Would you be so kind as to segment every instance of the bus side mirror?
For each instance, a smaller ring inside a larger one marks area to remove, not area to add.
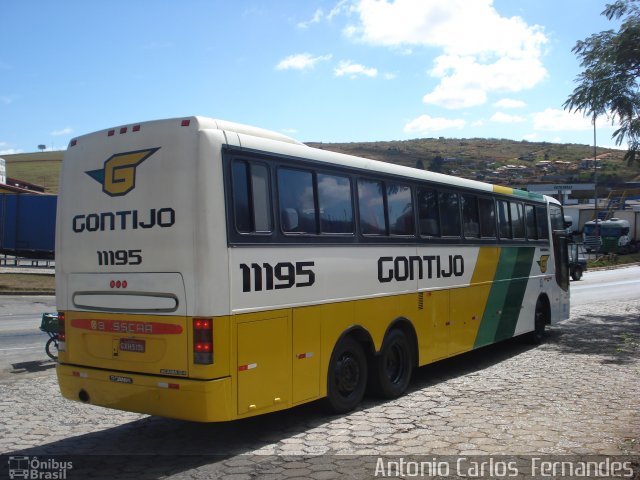
[[[572,217],[568,216],[564,216],[564,228],[567,229],[571,227],[572,227],[573,221],[572,222]]]

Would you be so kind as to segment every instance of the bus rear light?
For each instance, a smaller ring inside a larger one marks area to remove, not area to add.
[[[127,132],[127,127],[121,127],[119,133],[122,134],[123,134]]]
[[[194,363],[197,364],[213,364],[213,322],[211,318],[193,318],[193,341]]]
[[[201,353],[212,352],[212,343],[200,342],[199,343],[195,343],[194,350],[197,352]]]
[[[121,281],[119,280],[111,280],[109,284],[110,288],[121,288],[126,289],[128,286],[128,284],[126,280]]]
[[[65,351],[66,330],[65,327],[65,316],[64,312],[58,312],[58,351]]]
[[[108,136],[110,137],[115,135],[115,131],[116,130],[112,129],[108,131]]]
[[[186,127],[190,126],[190,120],[188,119],[186,119],[181,121],[181,125],[182,127]]]
[[[135,132],[139,132],[141,128],[141,126],[140,125],[136,125],[132,127],[132,131]]]
[[[70,143],[70,147],[73,147],[77,145],[77,139],[72,139]]]

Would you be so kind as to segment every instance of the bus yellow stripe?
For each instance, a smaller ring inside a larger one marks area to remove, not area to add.
[[[496,185],[493,185],[493,191],[496,193],[511,195],[513,194],[513,188]]]

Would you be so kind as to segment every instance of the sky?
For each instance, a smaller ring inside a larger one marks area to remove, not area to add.
[[[0,155],[37,151],[39,144],[50,150],[63,150],[72,138],[93,131],[155,119],[200,115],[252,125],[284,133],[303,142],[360,142],[431,138],[501,138],[517,140],[593,144],[593,128],[590,120],[563,110],[563,104],[574,88],[581,67],[572,49],[577,41],[618,25],[601,15],[607,0],[113,0],[0,0]],[[611,121],[602,116],[597,123],[598,146],[613,146]]]

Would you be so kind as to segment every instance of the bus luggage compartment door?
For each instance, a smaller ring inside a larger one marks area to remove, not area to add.
[[[275,410],[286,407],[290,402],[291,394],[291,347],[289,317],[285,316],[254,320],[253,316],[249,315],[237,324],[237,356],[238,414],[242,415],[264,410]]]

